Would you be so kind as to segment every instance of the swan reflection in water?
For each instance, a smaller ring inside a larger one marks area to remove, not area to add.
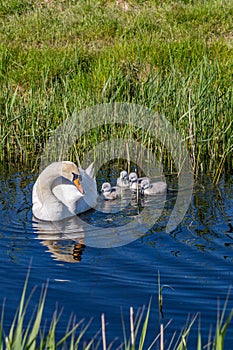
[[[66,262],[76,262],[81,261],[83,252],[86,246],[101,248],[109,248],[121,246],[129,243],[145,235],[147,231],[151,228],[161,214],[164,207],[165,197],[161,197],[155,202],[140,200],[129,192],[130,196],[123,201],[119,200],[111,201],[106,201],[100,200],[97,207],[78,216],[75,216],[58,221],[41,221],[35,218],[33,220],[33,227],[37,233],[42,245],[47,247],[53,259]]]
[[[42,245],[48,248],[47,252],[50,252],[51,256],[54,260],[68,262],[77,262],[81,261],[82,257],[83,250],[85,249],[84,237],[85,237],[83,225],[83,221],[77,216],[72,217],[64,219],[61,221],[47,222],[49,221],[38,221],[34,217],[33,226],[37,233],[40,241]]]
[[[101,248],[116,246],[120,245],[118,241],[119,239],[125,241],[126,245],[132,239],[128,239],[127,232],[119,226],[120,218],[125,215],[120,210],[120,204],[111,205],[107,202],[101,201],[99,207],[100,211],[93,209],[80,216],[75,216],[58,221],[41,221],[33,217],[33,227],[38,234],[37,239],[39,239],[42,245],[47,247],[53,259],[55,260],[67,262],[77,262],[81,261],[83,252],[86,246],[102,247]],[[135,213],[131,213],[131,220],[135,219]]]

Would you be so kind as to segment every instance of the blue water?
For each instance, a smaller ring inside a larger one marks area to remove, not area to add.
[[[122,317],[129,337],[129,310],[132,305],[135,314],[152,300],[151,307],[149,329],[147,336],[146,349],[158,333],[159,325],[158,294],[158,272],[161,279],[161,285],[166,285],[163,289],[163,320],[164,326],[172,319],[165,331],[165,340],[167,347],[176,331],[176,338],[184,326],[198,313],[198,318],[194,324],[188,340],[191,349],[195,348],[199,323],[203,338],[203,345],[207,343],[210,330],[214,333],[218,309],[220,312],[229,293],[226,316],[233,307],[233,299],[231,289],[233,278],[233,177],[223,178],[218,186],[213,186],[206,175],[198,179],[194,189],[191,205],[183,220],[173,232],[166,233],[165,228],[177,194],[175,190],[168,192],[164,209],[158,220],[151,229],[128,244],[106,248],[99,248],[86,244],[85,237],[79,241],[75,236],[61,240],[47,240],[38,236],[31,210],[31,191],[37,175],[23,172],[14,174],[2,175],[0,180],[0,302],[5,303],[4,320],[4,328],[7,333],[17,309],[27,272],[31,265],[28,287],[28,295],[37,286],[29,304],[26,319],[30,318],[38,302],[42,285],[49,281],[43,322],[50,321],[55,310],[62,311],[58,327],[58,337],[64,335],[71,314],[75,314],[77,321],[84,319],[84,326],[92,319],[84,337],[87,342],[101,329],[101,313],[105,314],[107,338],[108,345],[114,340],[113,350],[123,342]],[[105,214],[91,211],[82,216],[85,221],[100,223],[108,222]],[[230,349],[233,339],[232,324],[228,330],[225,343],[226,349]],[[106,176],[114,181],[116,175],[102,172],[97,179],[98,187]],[[176,189],[176,179],[167,176],[168,188]],[[113,214],[116,221],[126,220],[121,214]],[[139,208],[129,207],[128,215],[133,215]],[[152,349],[159,348],[157,342]],[[125,209],[124,216],[128,214]]]

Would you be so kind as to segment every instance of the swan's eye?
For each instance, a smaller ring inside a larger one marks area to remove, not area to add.
[[[79,174],[73,173],[72,171],[73,177],[73,181],[79,179],[77,180],[82,181],[82,176]]]

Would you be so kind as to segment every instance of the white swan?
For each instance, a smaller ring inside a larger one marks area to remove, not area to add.
[[[117,186],[125,188],[128,188],[130,186],[129,179],[127,171],[124,170],[120,172],[120,175],[118,179],[117,177]]]
[[[112,187],[110,183],[106,182],[105,181],[102,185],[101,192],[101,196],[103,199],[110,200],[116,199],[120,197],[120,192],[119,188],[115,187]]]
[[[166,182],[160,181],[161,182],[150,183],[149,179],[143,179],[141,183],[141,193],[147,195],[153,195],[162,194],[166,192],[167,190],[167,186]]]
[[[42,171],[35,183],[33,188],[32,199],[33,205],[32,210],[33,214],[37,219],[47,221],[58,221],[86,211],[92,207],[96,207],[98,196],[96,182],[94,178],[94,172],[93,163],[85,170],[77,167],[74,163],[67,161],[63,161],[61,162],[55,162],[51,164]]]

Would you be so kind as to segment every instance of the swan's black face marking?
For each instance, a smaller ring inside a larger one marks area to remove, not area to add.
[[[79,174],[75,174],[77,173],[72,172],[73,178],[73,182],[76,180],[82,181],[82,176]]]
[[[82,194],[84,194],[85,193],[83,188],[81,184],[82,178],[83,177],[79,174],[73,173],[72,171],[73,177],[73,182],[77,188],[80,192]]]

